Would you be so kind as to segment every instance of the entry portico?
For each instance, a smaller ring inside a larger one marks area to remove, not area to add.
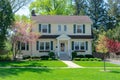
[[[60,56],[60,54],[65,54],[69,56],[70,57],[71,57],[71,53],[70,44],[70,40],[71,38],[65,34],[63,34],[61,35],[56,38],[57,40],[57,54],[59,58]]]

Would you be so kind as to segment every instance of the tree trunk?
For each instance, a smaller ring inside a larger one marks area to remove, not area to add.
[[[106,71],[106,62],[105,64],[106,61],[106,57],[104,53],[104,71]]]

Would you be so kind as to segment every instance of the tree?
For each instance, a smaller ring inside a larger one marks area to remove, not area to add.
[[[1,49],[2,51],[5,47],[5,42],[7,38],[8,30],[11,26],[14,20],[13,15],[13,14],[10,4],[8,0],[1,0],[0,3],[0,52],[2,52]]]
[[[10,3],[13,11],[13,13],[15,13],[20,9],[27,4],[31,2],[31,0],[9,0]]]
[[[34,23],[29,22],[25,23],[27,22],[17,22],[14,24],[13,31],[14,32],[13,35],[11,39],[12,39],[11,42],[12,40],[13,52],[13,58],[15,59],[16,58],[16,54],[20,53],[20,49],[18,49],[18,48],[17,45],[18,47],[18,42],[26,43],[31,44],[33,43],[31,42],[34,42],[38,39],[39,35],[38,33],[32,32],[33,24]],[[32,48],[31,49],[32,51]]]
[[[75,4],[74,3],[74,8],[75,12],[74,15],[85,15],[86,13],[85,8],[86,10],[86,0],[74,0]]]
[[[30,4],[30,8],[29,6],[30,11],[34,9],[35,9],[37,14],[44,15],[71,15],[72,11],[71,9],[72,9],[70,5],[69,4],[71,3],[67,1],[69,0],[37,0],[33,2]]]
[[[109,52],[114,53],[119,53],[120,51],[120,42],[119,41],[115,41],[111,39],[107,38],[106,40],[107,44],[108,45],[106,45],[109,51]]]
[[[113,23],[111,24],[115,24],[112,26],[118,26],[120,21],[120,0],[113,0],[115,1],[111,0],[107,0],[108,2],[108,15],[112,18],[114,18],[114,20],[110,21]]]
[[[87,7],[88,7],[87,11],[87,15],[89,15],[93,22],[93,28],[99,29],[100,27],[101,26],[105,28],[106,27],[105,23],[106,24],[108,18],[106,8],[105,4],[106,6],[106,4],[104,0],[87,0]]]
[[[102,34],[99,34],[99,38],[98,38],[96,47],[96,51],[104,54],[104,71],[106,71],[106,68],[105,61],[106,60],[105,53],[109,52],[108,51],[108,47],[105,46],[107,45],[106,38],[105,34],[107,33],[103,32]]]

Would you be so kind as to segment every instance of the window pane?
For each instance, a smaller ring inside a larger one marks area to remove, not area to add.
[[[67,27],[68,26],[64,25],[64,31],[67,31]]]
[[[21,50],[25,50],[25,43],[21,43]]]
[[[79,25],[77,25],[77,33],[83,33],[83,26]]]
[[[50,43],[48,42],[46,42],[46,50],[50,50]]]
[[[42,25],[42,31],[43,33],[47,33],[47,27],[49,26],[45,25]]]
[[[40,50],[44,50],[44,42],[40,42]]]
[[[75,50],[79,50],[79,42],[75,42]]]
[[[85,47],[84,42],[81,42],[80,50],[81,48],[81,50],[85,50]]]
[[[61,25],[58,25],[58,31],[61,31]]]

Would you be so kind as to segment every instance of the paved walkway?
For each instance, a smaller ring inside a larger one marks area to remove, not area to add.
[[[83,67],[76,64],[71,61],[60,60],[63,62],[68,65],[69,68],[83,68]]]

